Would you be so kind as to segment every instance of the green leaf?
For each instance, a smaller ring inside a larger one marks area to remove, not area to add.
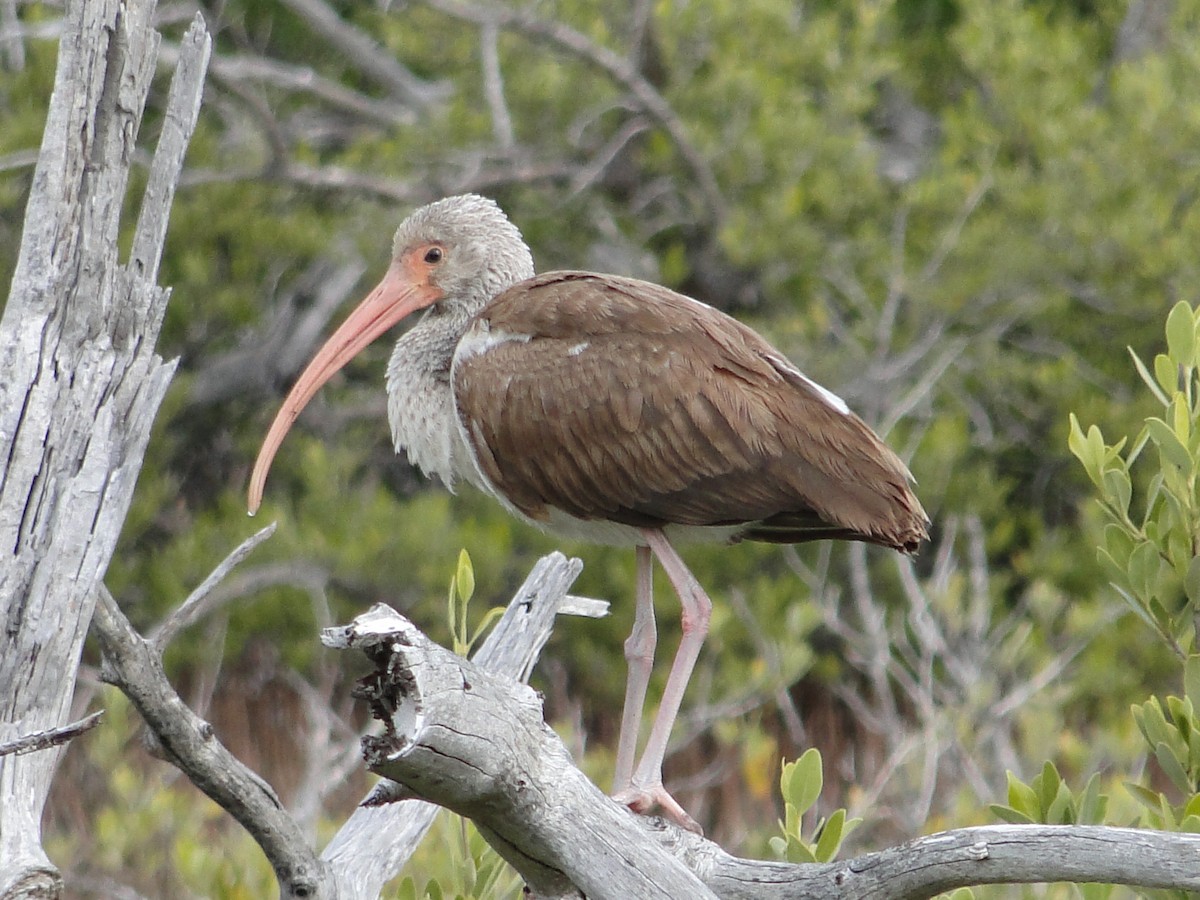
[[[1007,772],[1008,786],[1007,797],[1009,805],[1014,809],[1029,817],[1031,821],[1040,821],[1041,808],[1038,797],[1033,789],[1022,782],[1011,772]]]
[[[1183,813],[1184,817],[1192,815],[1200,816],[1200,793],[1192,796],[1184,808]]]
[[[810,848],[797,838],[788,836],[786,857],[788,862],[795,863],[815,863],[817,860]]]
[[[1163,771],[1177,789],[1184,793],[1190,794],[1194,788],[1172,746],[1166,742],[1159,742],[1154,747],[1155,757]]]
[[[465,548],[460,550],[457,566],[456,581],[458,592],[464,603],[469,601],[473,595],[475,587],[473,568],[469,555]]]
[[[1103,472],[1104,494],[1122,515],[1128,515],[1132,490],[1130,478],[1123,468],[1111,468]]]
[[[1182,366],[1191,366],[1195,364],[1196,326],[1191,306],[1185,301],[1180,300],[1172,309],[1167,318],[1166,331],[1168,354],[1172,361]]]
[[[1086,436],[1083,432],[1075,415],[1070,413],[1070,430],[1068,440],[1068,448],[1079,460],[1092,481],[1103,490],[1101,471],[1104,454],[1103,439],[1099,430],[1095,425],[1090,426]]]
[[[1143,381],[1163,406],[1167,406],[1170,402],[1168,396],[1156,382],[1156,378],[1150,375],[1144,364],[1132,348],[1127,348],[1133,360],[1136,370]],[[1158,359],[1164,359],[1169,364],[1167,357],[1160,355],[1156,358],[1155,365],[1156,375],[1161,374]],[[1177,385],[1178,377],[1176,373],[1175,384]],[[1167,388],[1169,392],[1174,388]]]
[[[1138,598],[1144,601],[1151,595],[1157,573],[1159,560],[1158,551],[1154,545],[1146,540],[1135,547],[1129,559],[1128,574],[1131,586]]]
[[[1185,695],[1192,703],[1194,708],[1200,705],[1200,654],[1192,654],[1186,660],[1184,670]],[[1197,557],[1189,569],[1189,581],[1192,577],[1192,571],[1198,568],[1196,564],[1200,557]]]
[[[1193,709],[1186,697],[1182,698],[1174,696],[1167,696],[1167,707],[1171,720],[1174,724],[1177,733],[1186,741],[1186,737],[1190,730],[1191,721],[1193,716]]]
[[[1133,539],[1124,526],[1112,522],[1105,526],[1103,534],[1106,550],[1114,565],[1121,569],[1127,569],[1130,556],[1134,548]]]
[[[815,748],[809,748],[800,758],[790,765],[792,769],[785,785],[781,778],[781,785],[785,801],[796,808],[798,815],[802,815],[812,807],[819,797],[823,785],[822,762],[820,752]]]
[[[989,811],[1002,820],[1011,824],[1037,824],[1034,819],[1024,813],[1010,807],[998,804],[989,804]]]
[[[1102,824],[1107,808],[1107,796],[1100,793],[1100,773],[1093,773],[1080,796],[1078,806],[1077,823],[1082,824]]]
[[[1165,743],[1171,739],[1172,729],[1167,723],[1160,704],[1157,698],[1152,697],[1144,703],[1133,707],[1135,721],[1148,743],[1152,748],[1159,743]]]
[[[1149,417],[1146,421],[1150,436],[1162,454],[1163,458],[1186,473],[1191,471],[1193,460],[1186,446],[1167,423],[1161,419],[1154,417]]]
[[[843,833],[846,816],[846,810],[839,808],[830,817],[822,829],[814,850],[814,855],[818,862],[829,862],[835,857],[843,839]]]
[[[1038,793],[1038,807],[1039,817],[1048,822],[1051,820],[1045,818],[1045,814],[1051,807],[1059,793],[1062,785],[1061,778],[1052,762],[1046,761],[1038,779],[1034,781],[1040,781]]]
[[[1179,388],[1179,367],[1166,354],[1157,354],[1154,361],[1155,373],[1155,380],[1165,394],[1159,393],[1159,398],[1163,405],[1167,405],[1166,395],[1173,395]]]
[[[1158,814],[1160,811],[1163,798],[1162,795],[1132,782],[1124,782],[1123,785],[1136,800],[1142,804],[1153,813]]]
[[[1048,824],[1076,824],[1076,813],[1074,799],[1068,786],[1060,781],[1055,797],[1046,809],[1042,819]]]
[[[1182,832],[1200,833],[1200,816],[1194,815],[1186,815],[1180,820],[1178,828]]]

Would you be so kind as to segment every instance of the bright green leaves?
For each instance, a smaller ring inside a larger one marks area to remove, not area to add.
[[[818,750],[810,748],[798,760],[783,764],[780,782],[781,790],[785,803],[785,820],[779,823],[783,835],[771,838],[770,846],[779,857],[793,863],[812,862],[827,862],[834,859],[843,841],[863,821],[859,818],[847,819],[846,809],[838,809],[826,819],[819,819],[806,839],[803,833],[802,818],[817,803],[823,786],[822,760]]]
[[[448,622],[452,638],[452,645],[455,653],[465,657],[469,655],[475,644],[496,618],[503,614],[504,607],[498,606],[490,608],[472,633],[468,623],[468,608],[475,589],[475,580],[470,557],[464,548],[459,553],[455,574],[450,581],[447,605]]]
[[[1132,707],[1132,715],[1150,753],[1171,786],[1166,792],[1127,782],[1128,791],[1144,808],[1143,825],[1173,830],[1200,831],[1200,702],[1200,655],[1196,654],[1200,604],[1200,505],[1197,481],[1200,459],[1200,313],[1184,301],[1171,309],[1165,324],[1167,353],[1155,357],[1153,372],[1130,350],[1139,376],[1163,410],[1162,415],[1148,417],[1128,453],[1123,455],[1124,440],[1109,446],[1095,425],[1084,432],[1075,417],[1071,416],[1069,446],[1099,490],[1101,505],[1108,519],[1099,554],[1115,589],[1142,620],[1151,627],[1182,663],[1183,696],[1153,697]],[[1052,821],[1067,808],[1056,796],[1047,807],[1048,783],[1058,778],[1048,765],[1040,777],[1044,782],[1027,790],[1010,775],[1009,807],[993,807],[997,814],[1011,820]],[[1156,449],[1158,468],[1147,475],[1136,512],[1132,508],[1132,467],[1147,446]]]
[[[1147,824],[1153,827],[1200,832],[1200,795],[1196,792],[1200,784],[1200,717],[1196,716],[1200,703],[1200,656],[1192,655],[1186,662],[1184,669],[1184,697],[1168,696],[1164,705],[1156,697],[1132,708],[1133,717],[1160,768],[1183,801],[1172,804],[1166,794],[1135,784],[1125,784],[1130,792],[1147,810]]]
[[[1079,794],[1073,794],[1052,763],[1047,760],[1042,770],[1029,784],[1025,784],[1012,773],[1008,773],[1007,805],[993,804],[989,807],[993,814],[1007,822],[1015,824],[1098,824],[1103,822],[1107,809],[1108,797],[1100,792],[1099,773],[1093,774]]]
[[[1098,489],[1100,502],[1109,520],[1099,556],[1114,587],[1138,616],[1153,629],[1181,660],[1196,647],[1194,620],[1200,595],[1200,566],[1196,562],[1200,536],[1200,499],[1197,495],[1197,477],[1200,467],[1200,313],[1183,301],[1170,310],[1165,327],[1168,352],[1155,357],[1153,374],[1131,350],[1137,373],[1163,409],[1163,415],[1147,417],[1129,452],[1123,454],[1125,438],[1109,446],[1097,425],[1084,432],[1075,415],[1071,415],[1068,445]],[[1160,469],[1149,477],[1136,515],[1133,509],[1133,465],[1146,447],[1155,448]]]
[[[1197,345],[1196,334],[1197,323],[1190,307],[1186,302],[1180,301],[1170,312],[1166,325],[1166,333],[1169,357],[1172,362],[1180,366],[1189,367],[1194,365]]]

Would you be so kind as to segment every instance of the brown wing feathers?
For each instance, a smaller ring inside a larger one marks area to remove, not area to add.
[[[487,476],[525,514],[541,519],[550,505],[583,519],[605,518],[636,526],[750,524],[744,538],[789,542],[826,537],[852,538],[913,551],[925,535],[925,514],[908,486],[909,476],[901,461],[855,416],[835,410],[752,330],[714,310],[653,284],[615,277],[563,272],[535,277],[504,292],[479,314],[495,333],[530,337],[497,344],[456,364],[455,387],[459,410]]]

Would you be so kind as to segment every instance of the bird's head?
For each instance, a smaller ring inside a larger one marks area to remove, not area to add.
[[[477,195],[462,195],[441,200],[418,209],[399,226],[393,242],[393,270],[398,268],[401,281],[416,288],[432,299],[428,305],[440,302],[458,307],[472,315],[501,292],[534,274],[532,256],[519,231],[494,201]]]
[[[413,212],[399,227],[394,238],[391,264],[380,282],[324,344],[295,383],[276,416],[257,458],[249,486],[249,509],[252,514],[258,509],[270,464],[287,431],[317,390],[366,346],[409,315],[439,304],[452,309],[465,321],[499,293],[534,274],[531,255],[518,230],[492,200],[475,195],[462,195],[437,201]]]

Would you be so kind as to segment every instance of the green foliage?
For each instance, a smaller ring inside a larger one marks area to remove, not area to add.
[[[988,808],[998,817],[1013,824],[1104,824],[1109,798],[1100,792],[1101,779],[1099,773],[1093,773],[1079,794],[1073,793],[1052,762],[1046,761],[1042,770],[1029,784],[1025,784],[1012,773],[1008,773],[1007,805],[993,804]]]
[[[1196,711],[1200,701],[1200,655],[1191,655],[1186,662],[1184,670],[1184,697],[1167,696],[1165,707],[1154,697],[1132,708],[1133,717],[1154,758],[1174,789],[1178,801],[1172,802],[1166,793],[1131,782],[1126,784],[1127,789],[1145,808],[1143,819],[1149,827],[1200,833],[1200,718]]]
[[[780,784],[785,807],[785,820],[779,823],[783,836],[770,838],[770,846],[778,857],[792,863],[815,862],[829,862],[835,858],[845,838],[863,821],[858,818],[847,818],[846,809],[839,808],[826,818],[819,818],[805,838],[801,820],[817,803],[823,787],[823,778],[821,754],[816,748],[810,748],[797,760],[783,763]]]
[[[1200,546],[1200,503],[1196,495],[1200,456],[1200,313],[1184,301],[1173,306],[1166,320],[1166,353],[1155,356],[1153,372],[1130,350],[1136,371],[1164,414],[1149,417],[1126,453],[1126,439],[1109,444],[1095,424],[1085,433],[1074,414],[1070,417],[1069,446],[1095,486],[1107,522],[1099,555],[1117,593],[1181,663],[1182,696],[1153,697],[1132,706],[1132,717],[1149,753],[1171,786],[1168,792],[1128,780],[1124,787],[1143,808],[1137,824],[1172,831],[1200,832],[1200,656],[1197,652],[1196,581]],[[1073,794],[1053,764],[1049,761],[1029,785],[1008,773],[1008,805],[991,805],[992,812],[1008,822],[1103,823],[1109,799],[1099,790],[1099,773],[1091,775],[1081,793]],[[1148,447],[1156,450],[1145,485],[1134,507],[1135,464]]]
[[[1200,502],[1196,492],[1200,461],[1200,359],[1197,355],[1200,314],[1182,301],[1171,310],[1166,323],[1167,354],[1157,354],[1152,373],[1134,352],[1130,351],[1139,375],[1163,410],[1163,415],[1146,417],[1144,426],[1124,456],[1125,438],[1108,445],[1099,426],[1092,425],[1086,434],[1072,414],[1069,445],[1099,492],[1099,500],[1107,518],[1100,558],[1116,590],[1134,612],[1149,625],[1181,660],[1196,647],[1195,618],[1200,592]],[[1139,502],[1140,512],[1133,511],[1133,466],[1148,445],[1157,451],[1157,465]]]

